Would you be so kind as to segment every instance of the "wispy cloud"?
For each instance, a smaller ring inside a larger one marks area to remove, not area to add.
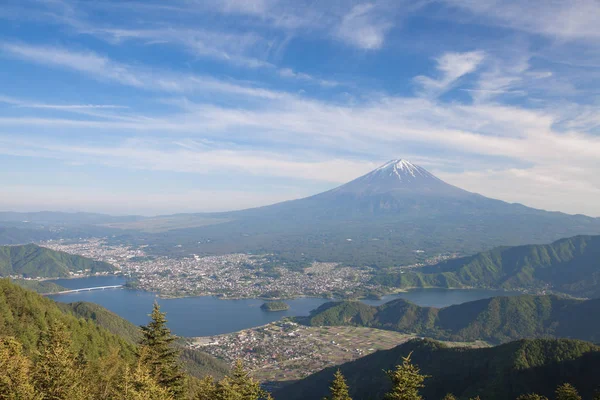
[[[385,15],[381,15],[374,4],[368,3],[356,5],[342,18],[335,32],[336,36],[348,43],[363,49],[372,50],[381,48],[384,42],[386,33],[392,26],[392,24]]]
[[[0,51],[7,56],[13,57],[44,65],[77,71],[86,74],[95,79],[115,82],[124,85],[150,90],[177,93],[193,92],[199,90],[234,94],[262,98],[278,98],[285,95],[271,90],[246,86],[232,82],[219,80],[211,77],[186,74],[169,71],[158,71],[154,69],[146,69],[117,62],[93,52],[78,52],[62,48],[8,43],[0,43]]]
[[[473,72],[478,68],[485,58],[485,53],[482,51],[471,51],[473,52],[459,53],[452,52],[444,54],[440,57],[436,59],[437,65],[437,70],[441,73],[437,79],[426,76],[416,76],[415,81],[421,85],[425,94],[432,95],[439,95],[451,89],[460,78]]]
[[[600,17],[600,3],[594,0],[553,1],[537,0],[532,1],[514,0],[503,1],[489,0],[443,0],[449,5],[467,10],[479,18],[483,17],[488,22],[493,22],[503,26],[544,35],[556,38],[570,40],[597,40],[600,36],[600,27],[597,22]]]

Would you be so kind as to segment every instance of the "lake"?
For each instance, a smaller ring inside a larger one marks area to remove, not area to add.
[[[167,313],[168,325],[174,333],[180,336],[207,336],[233,332],[266,324],[280,319],[285,316],[306,316],[312,310],[331,300],[316,298],[301,298],[284,301],[290,306],[289,310],[278,312],[266,312],[259,308],[265,301],[260,299],[223,300],[210,296],[206,296],[170,299],[160,299],[155,293],[126,289],[109,289],[103,290],[48,296],[54,300],[67,303],[81,301],[96,303],[137,325],[147,324],[154,300],[159,303],[162,311]],[[408,292],[385,296],[380,300],[364,300],[363,302],[370,305],[378,305],[397,298],[403,298],[422,306],[442,307],[502,295],[512,296],[520,293],[474,289],[470,290],[454,289],[416,289]],[[74,279],[61,279],[52,281],[69,289],[125,284],[125,278],[116,276],[103,276]]]

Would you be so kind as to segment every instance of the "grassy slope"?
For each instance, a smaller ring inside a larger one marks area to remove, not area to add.
[[[600,373],[600,348],[590,343],[563,339],[559,340],[537,339],[513,342],[496,347],[482,349],[450,348],[440,343],[429,340],[415,340],[386,351],[380,351],[352,362],[344,364],[340,367],[350,386],[354,400],[369,399],[380,399],[389,388],[389,383],[382,370],[389,370],[402,363],[402,358],[412,352],[412,361],[421,368],[421,373],[432,376],[426,380],[426,387],[421,393],[428,399],[441,399],[448,392],[465,399],[478,395],[487,400],[513,399],[524,393],[536,392],[550,396],[558,384],[570,381],[588,399],[599,384],[597,377]],[[328,386],[337,367],[326,369],[296,383],[286,387],[275,393],[276,400],[301,400],[320,399],[328,393]]]
[[[69,276],[70,272],[75,272],[81,270],[88,270],[93,273],[112,271],[116,268],[105,262],[96,261],[83,257],[69,254],[48,249],[32,244],[17,246],[0,246],[0,276],[20,275],[24,277],[40,277],[44,278],[57,277],[65,277]]]
[[[600,342],[600,322],[588,317],[600,313],[600,299],[585,301],[561,298],[556,296],[538,296],[524,295],[513,297],[499,297],[460,304],[440,309],[429,307],[421,307],[400,299],[375,307],[358,302],[349,302],[327,303],[311,313],[309,317],[297,319],[303,323],[313,326],[334,325],[348,325],[374,327],[436,338],[441,340],[462,341],[484,340],[493,343],[501,343],[522,338],[543,337],[567,337]]]
[[[376,282],[399,287],[446,287],[450,288],[469,287],[488,287],[508,289],[521,288],[537,290],[550,288],[555,291],[585,297],[600,297],[600,236],[578,236],[560,240],[548,245],[534,245],[498,248],[467,257],[449,260],[433,266],[423,268],[416,272],[407,272],[403,274],[382,274],[375,278]]]

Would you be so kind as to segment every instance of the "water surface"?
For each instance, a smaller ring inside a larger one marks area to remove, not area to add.
[[[210,296],[206,296],[170,299],[162,299],[153,293],[128,289],[109,289],[103,290],[48,296],[60,302],[70,302],[83,301],[96,303],[104,307],[137,325],[147,324],[154,300],[159,303],[163,311],[167,312],[168,325],[174,333],[180,336],[206,336],[233,332],[266,324],[280,319],[285,316],[306,316],[312,310],[331,300],[316,298],[301,298],[284,301],[290,306],[289,310],[278,312],[266,312],[259,308],[265,301],[260,299],[223,300]],[[486,298],[503,295],[514,295],[518,293],[487,290],[477,290],[417,289],[408,292],[385,296],[380,300],[363,300],[365,304],[378,305],[397,298],[404,298],[419,305],[441,307]],[[53,282],[70,289],[125,284],[124,277],[103,276],[75,279],[60,279]]]

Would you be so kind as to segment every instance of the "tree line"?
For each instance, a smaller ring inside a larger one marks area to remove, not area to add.
[[[23,400],[71,400],[104,399],[139,400],[264,400],[271,399],[270,395],[260,387],[260,383],[251,378],[241,362],[237,362],[229,375],[217,382],[211,376],[200,380],[184,373],[179,360],[179,351],[174,343],[177,338],[168,328],[165,314],[155,302],[149,324],[141,327],[142,336],[136,351],[135,360],[129,362],[116,347],[109,354],[94,360],[88,360],[83,351],[73,352],[73,343],[70,330],[61,322],[52,323],[41,335],[36,350],[31,354],[27,354],[21,342],[14,337],[8,336],[0,337],[0,399]]]
[[[423,400],[423,398],[419,393],[420,389],[425,387],[424,382],[429,377],[420,373],[420,369],[411,362],[411,354],[403,358],[403,363],[392,370],[384,371],[392,384],[392,388],[384,397],[385,400]],[[353,400],[349,393],[349,388],[343,375],[339,369],[335,373],[330,386],[330,395],[322,400]],[[554,400],[581,400],[582,399],[575,387],[568,383],[563,383],[556,388]],[[519,395],[516,400],[549,400],[548,397],[533,393]],[[458,400],[453,394],[449,393],[441,400]],[[468,400],[484,400],[486,396],[483,397],[477,396]],[[597,392],[594,396],[593,400],[600,400],[600,392]]]
[[[24,351],[22,343],[14,337],[6,336],[0,338],[0,399],[29,400],[73,400],[96,399],[149,400],[272,400],[271,395],[262,388],[259,382],[253,379],[240,361],[236,362],[230,373],[218,382],[211,375],[201,379],[193,378],[183,372],[179,359],[179,351],[174,343],[177,338],[167,326],[166,316],[155,302],[148,324],[141,327],[141,338],[137,347],[134,360],[128,360],[119,354],[122,350],[115,348],[106,355],[90,361],[83,351],[74,352],[71,333],[62,322],[52,323],[40,337],[37,349],[30,355]],[[383,397],[387,400],[423,400],[419,393],[427,379],[412,362],[410,353],[396,368],[385,372],[391,383],[391,390]],[[349,388],[342,373],[338,370],[334,375],[327,400],[351,400]],[[556,388],[555,400],[581,400],[577,390],[567,382]],[[523,394],[516,400],[548,400],[546,397],[536,394]],[[442,400],[456,400],[455,396],[448,394]],[[485,393],[482,398],[477,397],[470,400],[485,400]],[[600,392],[593,399],[600,400]]]

